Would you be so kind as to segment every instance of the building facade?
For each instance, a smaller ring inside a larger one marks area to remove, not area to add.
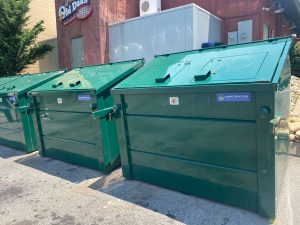
[[[44,23],[45,31],[41,33],[38,37],[37,42],[43,43],[47,43],[54,47],[53,51],[48,54],[42,59],[38,61],[34,64],[29,66],[26,70],[23,71],[24,74],[31,73],[45,72],[58,69],[59,67],[57,40],[56,21],[55,2],[47,0],[31,0],[30,5],[29,4],[30,9],[29,14],[30,18],[28,26],[30,27],[43,19]]]
[[[59,63],[60,67],[66,67],[70,69],[79,66],[103,63],[109,62],[108,51],[108,24],[122,21],[139,16],[139,0],[103,0],[99,1],[93,0],[56,0],[57,28],[59,56]],[[251,21],[251,41],[259,40],[269,38],[289,35],[296,32],[299,27],[291,27],[294,21],[300,19],[300,2],[297,0],[282,0],[282,6],[288,6],[294,4],[295,7],[290,8],[286,7],[285,11],[278,13],[274,13],[277,7],[281,7],[281,1],[263,0],[165,0],[161,0],[161,6],[162,10],[173,8],[187,4],[194,3],[222,19],[222,42],[226,44],[234,42],[235,36],[241,21]]]

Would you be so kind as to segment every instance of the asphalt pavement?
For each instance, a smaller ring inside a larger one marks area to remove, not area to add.
[[[125,180],[122,176],[121,168],[108,175],[95,171],[47,158],[40,157],[38,153],[26,154],[0,145],[0,224],[7,225],[27,225],[40,224],[65,225],[128,224],[149,224],[153,225],[160,224],[219,225],[265,225],[271,223],[266,219],[261,217],[255,213],[202,199],[136,181]],[[297,155],[300,150],[299,145],[293,145],[293,155],[290,156],[288,169],[279,202],[275,224],[280,225],[300,225],[300,159]]]

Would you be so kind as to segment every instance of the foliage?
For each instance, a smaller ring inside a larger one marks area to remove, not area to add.
[[[15,75],[13,74],[19,73],[30,65],[43,58],[48,52],[52,51],[53,47],[48,44],[41,44],[37,43],[37,38],[40,33],[44,31],[43,21],[40,21],[29,28],[29,21],[30,17],[28,16],[30,0],[0,0],[0,76]]]
[[[300,41],[298,41],[294,46],[291,52],[291,58],[292,74],[299,77],[300,77]]]

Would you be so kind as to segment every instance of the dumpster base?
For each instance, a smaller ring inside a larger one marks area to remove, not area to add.
[[[132,162],[132,177],[128,174],[124,173],[124,176],[129,179],[134,179],[171,189],[188,194],[191,194],[196,196],[242,208],[252,211],[257,212],[257,198],[256,173],[249,172],[230,169],[202,163],[179,159],[177,159],[140,152],[133,151],[131,152]],[[244,186],[239,186],[239,183],[243,183]]]

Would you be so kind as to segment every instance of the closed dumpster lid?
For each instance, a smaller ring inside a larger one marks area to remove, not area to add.
[[[67,73],[62,76],[47,83],[31,91],[35,93],[41,92],[62,91],[90,90],[95,90],[97,94],[110,87],[127,76],[134,72],[142,66],[144,60],[137,60],[133,61],[122,62],[111,64],[106,64],[90,66],[77,68]]]
[[[15,80],[20,78],[20,76],[11,76],[7,77],[1,77],[0,80],[0,86],[1,86]]]
[[[131,76],[116,86],[114,89],[127,89],[138,88],[161,87],[184,86],[210,85],[223,84],[248,83],[277,83],[282,69],[292,44],[292,37],[269,40],[229,46],[224,46],[166,55],[158,56],[153,60]]]
[[[0,95],[2,94],[3,95],[12,93],[16,93],[19,95],[23,94],[33,89],[46,82],[47,82],[55,77],[59,76],[65,72],[63,71],[51,71],[53,72],[42,73],[29,75],[21,76],[21,77],[10,82],[0,86]]]

